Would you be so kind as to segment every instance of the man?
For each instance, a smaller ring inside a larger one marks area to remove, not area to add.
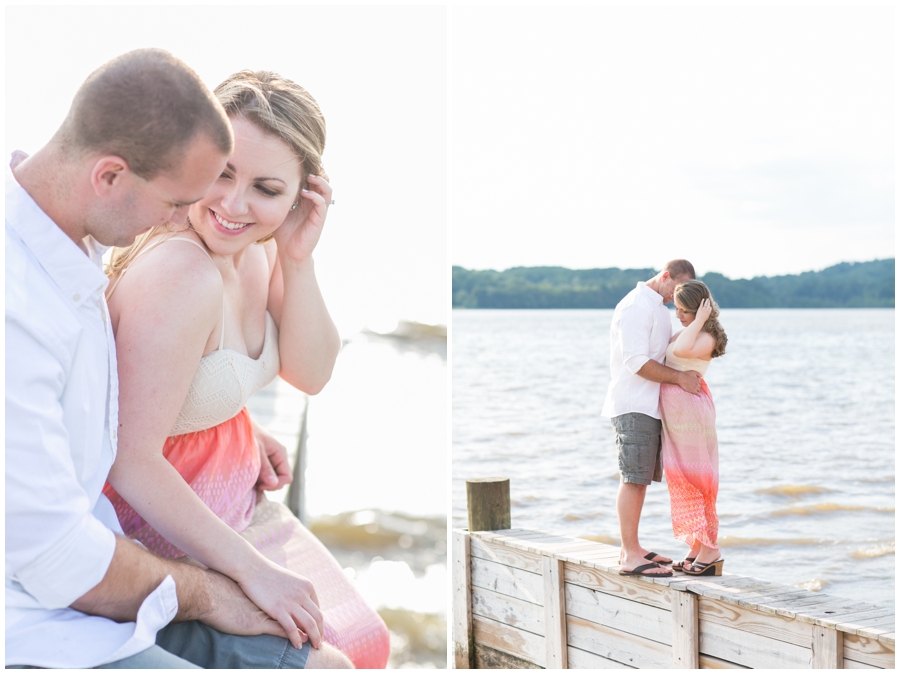
[[[659,408],[660,383],[676,384],[695,395],[700,389],[700,375],[695,372],[683,372],[664,366],[665,354],[671,335],[671,318],[665,305],[673,301],[675,287],[683,281],[695,278],[693,266],[686,260],[674,260],[667,263],[661,272],[645,283],[641,282],[620,301],[614,312],[610,332],[610,362],[611,380],[602,412],[603,416],[610,417],[615,429],[621,479],[616,502],[622,545],[620,561],[622,575],[652,575],[671,576],[671,571],[664,566],[673,560],[646,550],[640,544],[638,538],[639,521],[647,487],[652,481],[662,481],[662,469],[660,439],[661,427]]]
[[[104,291],[108,282],[99,267],[103,246],[128,245],[142,232],[165,221],[184,225],[188,206],[202,198],[222,171],[234,143],[226,113],[194,72],[162,50],[140,50],[118,57],[93,73],[78,91],[65,121],[49,143],[30,158],[14,153],[6,185],[6,665],[79,668],[238,667],[277,668],[350,665],[341,653],[323,644],[319,650],[321,624],[313,622],[289,634],[254,605],[231,579],[191,564],[161,559],[122,537],[114,510],[100,492],[115,456],[118,422],[116,356]]]

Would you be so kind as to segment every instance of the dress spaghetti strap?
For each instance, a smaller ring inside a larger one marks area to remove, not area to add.
[[[151,244],[137,253],[130,263],[133,264],[141,255],[168,241],[184,241],[192,244],[196,246],[215,264],[208,252],[202,245],[195,241],[186,237],[172,236],[173,237],[163,238]],[[130,267],[130,265],[121,270],[115,281],[106,293],[106,299],[109,300],[123,277]],[[224,345],[225,315],[225,305],[223,296],[222,321],[222,325],[219,345],[217,350],[222,350]]]

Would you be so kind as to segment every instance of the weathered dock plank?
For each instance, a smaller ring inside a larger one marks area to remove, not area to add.
[[[466,532],[454,531],[452,542],[452,573],[453,591],[452,600],[454,664],[455,668],[472,668],[474,664],[474,637],[472,623],[472,604],[473,598],[471,582],[470,553],[470,538]]]
[[[576,669],[636,669],[624,664],[581,649],[570,646],[568,648],[568,656],[569,668]]]
[[[672,598],[672,648],[673,667],[680,669],[699,669],[699,597],[687,592],[675,592]]]
[[[701,615],[700,624],[700,652],[715,657],[751,668],[772,668],[776,669],[799,668],[809,668],[811,661],[811,646],[806,648],[760,635],[742,631],[740,629],[705,620]]]
[[[531,662],[541,667],[545,667],[545,648],[544,637],[479,616],[473,616],[474,637],[477,643],[482,644],[496,650]]]
[[[516,657],[481,644],[476,643],[475,650],[475,668],[482,669],[541,669],[541,667],[524,659]]]
[[[471,542],[471,556],[517,568],[534,573],[541,573],[541,555],[507,547],[501,544],[482,540],[473,535]]]
[[[544,557],[542,561],[543,569],[544,601],[544,614],[546,646],[546,668],[563,669],[567,668],[566,625],[566,603],[564,590],[563,569],[563,561],[552,557]]]
[[[817,669],[838,669],[843,667],[843,634],[835,629],[822,626],[813,626],[811,666]]]
[[[895,668],[895,629],[893,609],[744,576],[692,577],[677,572],[670,578],[619,577],[619,547],[540,531],[505,530],[468,533],[469,601],[473,640],[469,655],[477,667],[622,668],[782,669],[793,668],[835,668],[880,669]],[[454,596],[454,629],[464,629],[465,619],[457,619],[457,606],[466,604]],[[458,536],[454,536],[454,565],[463,564],[456,557]]]
[[[671,611],[632,602],[627,599],[566,583],[566,612],[570,615],[637,636],[653,640],[671,646],[672,623]],[[671,666],[671,657],[667,666]]]
[[[661,643],[585,619],[569,615],[567,621],[568,645],[632,667],[641,668],[672,668],[672,652],[670,647]]]
[[[811,643],[813,625],[801,621],[772,614],[767,614],[723,601],[701,597],[699,604],[700,618],[708,622],[738,628],[743,631],[804,647]]]
[[[564,566],[566,582],[645,604],[666,610],[670,609],[673,590],[661,585],[633,581],[628,577],[620,576],[616,573],[603,572],[592,568],[581,567],[568,561]]]
[[[700,669],[748,669],[750,668],[707,655],[701,653],[699,658],[700,664]]]
[[[471,557],[471,582],[473,586],[490,590],[519,599],[543,606],[543,587],[541,575],[482,559]]]
[[[843,665],[844,669],[879,669],[881,668],[858,662],[851,660],[845,659]]]
[[[540,635],[544,635],[544,611],[541,606],[482,588],[473,587],[471,595],[472,599],[472,614],[487,618]]]

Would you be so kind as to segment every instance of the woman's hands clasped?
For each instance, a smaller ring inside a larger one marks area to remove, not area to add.
[[[310,258],[320,238],[329,206],[332,201],[332,188],[323,177],[311,175],[307,178],[310,189],[301,191],[300,198],[296,208],[289,212],[284,222],[276,231],[274,235],[279,253],[296,262],[304,262]]]
[[[308,638],[314,648],[319,648],[322,640],[323,628],[323,617],[319,607],[315,590],[310,580],[279,566],[260,555],[259,562],[239,582],[241,588],[250,600],[278,622],[285,631],[287,637],[296,648],[300,648]]]

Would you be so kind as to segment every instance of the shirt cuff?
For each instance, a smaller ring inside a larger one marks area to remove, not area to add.
[[[624,363],[626,368],[633,374],[637,374],[640,369],[648,362],[652,359],[644,354],[639,354],[629,357]]]
[[[67,607],[101,582],[107,571],[115,553],[116,542],[114,533],[102,524],[92,514],[87,514],[76,527],[50,549],[16,574],[16,580],[46,609],[55,609]]]

